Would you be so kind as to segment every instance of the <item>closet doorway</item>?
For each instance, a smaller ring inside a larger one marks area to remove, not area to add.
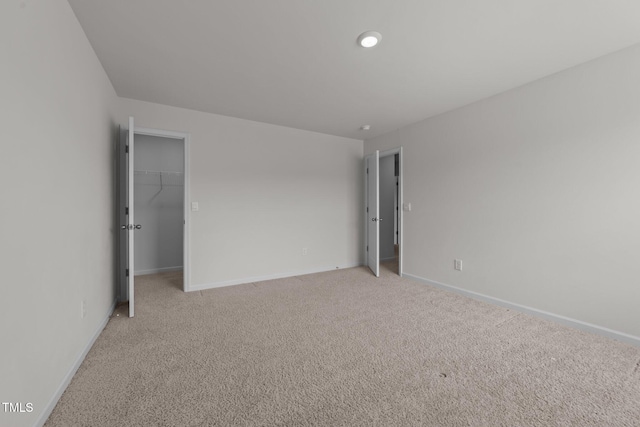
[[[184,182],[184,142],[178,139],[149,135],[136,134],[134,165],[134,206],[137,224],[141,224],[142,228],[136,233],[135,256],[135,276],[172,272],[181,272],[183,268]]]
[[[377,151],[365,157],[365,252],[366,263],[376,276],[380,276],[380,264],[384,263],[385,268],[401,276],[403,272],[403,208],[403,155],[403,151],[401,147],[381,152]]]
[[[386,219],[379,223],[380,232],[379,243],[379,255],[381,263],[386,263],[387,267],[399,274],[399,263],[398,263],[399,251],[399,153],[379,157],[379,211],[380,217]]]
[[[135,281],[143,276],[155,274],[172,274],[170,282],[184,291],[188,289],[190,281],[189,244],[189,212],[187,208],[189,189],[189,134],[135,127],[132,116],[129,121],[129,129],[123,132],[118,147],[119,180],[118,189],[118,209],[120,222],[119,287],[118,292],[120,302],[129,302],[129,316],[134,317]]]

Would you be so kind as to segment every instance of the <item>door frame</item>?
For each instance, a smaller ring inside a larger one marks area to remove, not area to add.
[[[398,198],[398,216],[399,220],[398,235],[399,254],[398,255],[398,275],[403,278],[404,264],[403,260],[404,256],[404,171],[403,146],[393,148],[379,152],[379,159],[397,154],[399,155]],[[369,217],[366,211],[368,204],[368,181],[366,171],[366,161],[363,169],[364,177],[364,206],[363,211],[365,212],[364,235],[364,242],[363,249],[366,266],[368,258],[366,248],[369,243],[367,230]]]
[[[184,218],[183,241],[183,292],[187,291],[191,282],[190,244],[190,211],[189,206],[190,184],[190,134],[188,133],[148,128],[143,128],[134,126],[134,135],[140,135],[161,137],[182,140],[184,145],[184,185],[183,202]]]

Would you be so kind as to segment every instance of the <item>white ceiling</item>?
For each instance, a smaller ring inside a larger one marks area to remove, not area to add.
[[[188,0],[69,0],[119,96],[359,139],[367,139],[493,95],[640,42],[640,0]],[[378,30],[384,39],[377,47],[367,50],[356,46],[356,37],[365,30]],[[358,130],[364,124],[371,124],[371,131]]]

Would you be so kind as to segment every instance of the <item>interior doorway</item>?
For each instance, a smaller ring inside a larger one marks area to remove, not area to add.
[[[381,152],[377,151],[365,157],[365,243],[364,247],[366,263],[375,275],[379,277],[381,263],[385,269],[402,276],[403,268],[403,197],[403,151],[401,147]]]
[[[189,134],[152,129],[134,127],[134,117],[129,117],[129,130],[122,132],[118,144],[117,205],[120,232],[118,239],[119,254],[118,259],[118,300],[123,303],[128,301],[130,318],[134,316],[135,285],[136,277],[153,274],[180,274],[180,282],[175,285],[184,291],[189,288],[190,279],[189,234],[189,212],[187,208],[189,191]]]
[[[398,264],[399,247],[398,243],[399,229],[399,213],[398,208],[399,186],[399,153],[379,157],[379,201],[380,205],[379,210],[380,218],[385,219],[379,223],[380,262],[396,273],[399,273]]]
[[[134,201],[136,222],[143,227],[136,233],[134,276],[183,271],[184,197],[184,140],[153,135],[137,134],[135,144],[134,173]]]

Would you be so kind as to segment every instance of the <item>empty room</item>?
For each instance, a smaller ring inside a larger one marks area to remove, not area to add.
[[[3,0],[0,5],[0,107],[3,128],[0,317],[0,426],[546,426],[640,426],[640,89],[640,2],[625,0],[348,1],[262,0]]]

